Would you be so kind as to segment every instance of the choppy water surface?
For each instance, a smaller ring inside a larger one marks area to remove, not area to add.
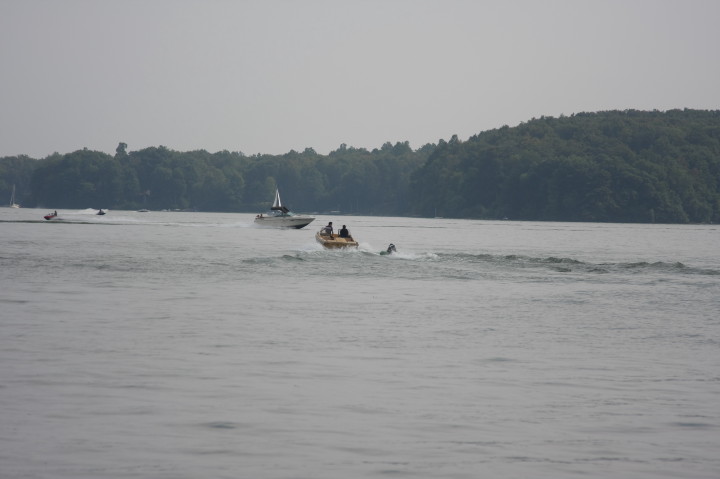
[[[379,478],[383,477],[452,478],[670,477],[711,478],[720,477],[720,226],[685,226],[462,221],[457,220],[322,216],[303,230],[256,229],[249,214],[162,213],[61,211],[62,222],[44,222],[44,211],[0,208],[0,476],[11,478]],[[357,251],[323,251],[314,241],[314,230],[328,221],[347,225],[362,245]],[[379,256],[391,241],[398,246],[398,255]]]

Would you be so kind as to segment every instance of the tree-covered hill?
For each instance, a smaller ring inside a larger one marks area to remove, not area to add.
[[[692,222],[719,222],[720,216],[720,112],[688,110],[642,112],[629,110],[578,114],[566,117],[534,119],[513,128],[506,127],[481,133],[462,143],[454,137],[448,142],[441,141],[424,165],[414,173],[411,189],[416,214],[460,217],[574,221],[653,222],[681,223]]]
[[[481,133],[463,142],[456,137],[412,151],[407,142],[389,143],[371,151],[344,145],[324,156],[311,149],[279,155],[245,155],[239,152],[176,151],[160,146],[131,151],[121,142],[114,155],[85,149],[35,160],[26,156],[0,158],[0,194],[9,199],[14,183],[22,206],[54,208],[165,209],[194,209],[202,211],[261,212],[268,208],[278,184],[285,202],[293,210],[305,212],[339,211],[345,214],[439,216],[466,218],[627,222],[660,222],[675,223],[720,221],[720,111],[679,110],[647,112],[630,110],[575,114],[558,118],[546,117]]]

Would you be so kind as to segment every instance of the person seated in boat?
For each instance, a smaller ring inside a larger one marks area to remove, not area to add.
[[[329,222],[324,228],[323,226],[322,233],[323,235],[327,235],[332,236],[333,234],[333,229],[332,222]]]
[[[396,252],[396,248],[394,244],[391,243],[386,250],[387,254],[391,254],[395,252]]]
[[[342,238],[349,238],[350,236],[348,229],[347,230],[346,225],[343,225],[342,229],[339,232],[339,236]]]
[[[55,210],[53,214],[53,216],[57,216],[57,214],[58,214],[56,210]]]

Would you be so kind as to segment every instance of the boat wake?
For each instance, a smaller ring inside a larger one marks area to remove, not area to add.
[[[652,273],[656,272],[690,274],[707,275],[713,276],[720,275],[720,270],[705,268],[690,267],[680,262],[672,261],[665,261],[649,262],[643,261],[633,262],[599,263],[587,262],[572,258],[551,256],[547,257],[535,257],[520,255],[461,254],[438,254],[438,260],[443,262],[467,264],[481,264],[526,269],[538,268],[551,270],[561,273],[568,273],[577,272],[601,274],[606,273],[621,272],[635,274]]]
[[[550,274],[592,276],[602,275],[645,276],[666,275],[720,276],[720,270],[708,268],[691,267],[677,261],[596,263],[583,261],[569,257],[537,257],[510,254],[508,255],[420,252],[401,250],[391,254],[387,254],[367,244],[361,244],[360,248],[343,250],[305,249],[293,255],[285,255],[284,258],[326,264],[330,267],[352,271],[360,271],[366,268],[373,270],[373,274],[383,274],[380,265],[389,265],[388,274],[399,273],[398,267],[404,262],[417,273],[419,265],[429,275],[459,279],[468,279],[500,273],[511,273],[515,275],[533,276]]]

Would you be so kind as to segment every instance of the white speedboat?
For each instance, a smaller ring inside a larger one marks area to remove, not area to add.
[[[254,223],[262,227],[281,228],[294,228],[299,229],[304,227],[311,223],[315,218],[311,216],[296,214],[292,213],[287,207],[283,206],[280,199],[279,190],[276,190],[275,200],[269,214],[258,214],[255,218]]]

